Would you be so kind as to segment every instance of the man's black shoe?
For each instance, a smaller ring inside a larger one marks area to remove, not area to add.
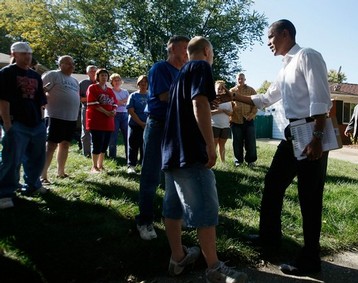
[[[302,276],[314,273],[317,273],[321,271],[321,264],[319,263],[311,263],[311,265],[308,261],[308,263],[299,265],[299,264],[294,263],[290,264],[283,264],[279,267],[282,272],[289,275]]]
[[[281,240],[265,239],[261,238],[259,234],[249,234],[244,237],[246,241],[247,241],[249,245],[257,247],[273,247],[275,248],[280,247],[281,243]]]
[[[248,243],[249,244],[253,246],[262,246],[262,242],[259,234],[248,234],[250,235],[245,235],[244,237],[245,239]]]

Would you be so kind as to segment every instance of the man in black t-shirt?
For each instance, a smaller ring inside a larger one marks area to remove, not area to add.
[[[46,129],[43,120],[43,107],[47,102],[43,89],[43,84],[40,75],[30,68],[32,56],[32,50],[28,44],[24,42],[16,42],[11,47],[11,55],[15,58],[16,63],[7,66],[0,70],[0,102],[1,124],[4,135],[2,141],[3,146],[2,153],[2,159],[0,162],[0,209],[9,208],[15,206],[12,199],[15,195],[15,192],[18,188],[20,174],[19,169],[22,162],[24,170],[24,180],[25,184],[21,190],[22,193],[28,195],[36,193],[44,193],[48,191],[42,185],[39,178],[44,165],[45,159]]]

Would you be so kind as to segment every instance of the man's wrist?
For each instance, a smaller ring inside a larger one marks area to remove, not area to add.
[[[323,131],[313,131],[312,136],[313,134],[313,137],[317,139],[322,140],[324,135]]]

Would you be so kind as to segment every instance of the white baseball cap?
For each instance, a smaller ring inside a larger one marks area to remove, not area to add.
[[[11,45],[11,53],[17,52],[24,53],[32,53],[32,49],[31,48],[27,42],[16,42]]]

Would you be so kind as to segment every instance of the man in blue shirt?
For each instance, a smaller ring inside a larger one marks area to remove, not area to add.
[[[160,61],[153,65],[149,72],[148,78],[149,82],[149,97],[146,111],[148,115],[143,137],[144,139],[144,151],[140,181],[139,202],[139,215],[136,216],[137,228],[142,239],[146,240],[150,240],[157,237],[156,233],[153,226],[153,204],[156,190],[160,182],[161,170],[161,145],[167,108],[168,103],[169,89],[173,81],[176,77],[180,69],[187,61],[187,46],[189,39],[184,36],[175,36],[170,38],[167,44],[168,58],[166,61]]]

